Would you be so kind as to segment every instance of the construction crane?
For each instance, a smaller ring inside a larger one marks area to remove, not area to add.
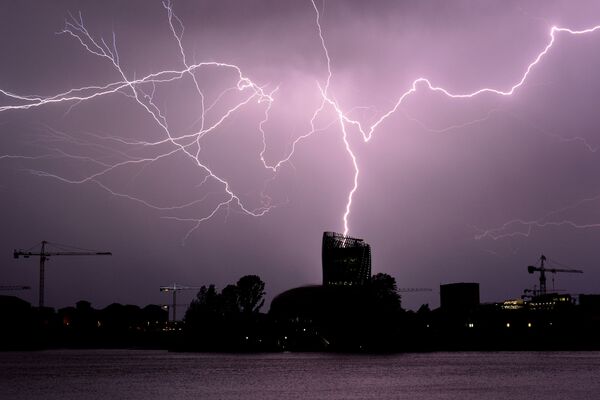
[[[95,256],[112,255],[112,252],[102,252],[76,248],[69,246],[50,243],[46,241],[42,241],[40,251],[31,251],[32,248],[37,246],[37,245],[27,250],[14,250],[13,254],[15,259],[18,259],[19,257],[28,258],[32,256],[39,256],[40,260],[39,285],[39,302],[38,304],[40,309],[44,307],[44,297],[45,275],[45,263],[49,258],[51,256]],[[47,245],[52,246],[64,251],[47,251],[46,248]],[[70,248],[71,250],[65,250],[65,248]],[[78,251],[71,251],[75,249]]]
[[[199,287],[195,287],[178,285],[174,283],[172,286],[161,286],[160,289],[161,292],[172,292],[173,296],[172,304],[173,316],[173,320],[171,321],[176,321],[176,306],[177,308],[176,300],[176,296],[178,291],[185,290],[198,290],[201,288]]]
[[[397,292],[430,292],[433,290],[430,288],[401,288],[397,289]]]
[[[531,265],[527,267],[528,273],[532,274],[536,271],[540,272],[539,282],[540,282],[538,294],[542,296],[546,294],[546,271],[554,274],[559,272],[564,273],[583,273],[583,271],[581,270],[565,268],[564,269],[550,268],[546,268],[545,265],[547,258],[542,254],[540,258],[540,266],[538,267]]]

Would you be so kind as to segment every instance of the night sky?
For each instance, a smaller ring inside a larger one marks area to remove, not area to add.
[[[170,302],[158,287],[175,283],[192,286],[215,283],[219,289],[247,274],[258,274],[266,283],[267,299],[291,287],[321,282],[321,232],[344,231],[344,214],[355,176],[354,156],[360,173],[347,220],[350,235],[364,239],[372,245],[373,271],[393,274],[400,287],[430,287],[431,293],[405,293],[402,304],[413,309],[424,303],[437,307],[439,283],[480,282],[482,302],[516,298],[539,281],[525,270],[543,253],[558,266],[584,269],[584,274],[558,274],[554,286],[574,294],[600,292],[600,151],[600,30],[577,34],[557,30],[554,43],[510,96],[489,92],[456,99],[421,82],[398,104],[419,77],[452,94],[469,94],[486,87],[505,93],[521,81],[528,67],[549,44],[552,26],[580,31],[600,25],[600,3],[593,1],[377,1],[179,1],[172,3],[173,15],[160,1],[5,1],[0,4],[0,172],[0,285],[29,285],[33,289],[18,295],[37,305],[38,259],[12,259],[12,249],[29,248],[42,240],[114,253],[112,257],[54,257],[46,266],[46,306],[63,307],[83,298],[100,308],[114,302],[141,304]],[[366,143],[362,133],[381,120]]]

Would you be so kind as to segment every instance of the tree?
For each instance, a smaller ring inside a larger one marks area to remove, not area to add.
[[[236,284],[238,297],[238,303],[240,308],[243,313],[257,313],[264,304],[264,297],[265,293],[264,291],[265,283],[256,275],[247,275],[240,278]]]
[[[240,278],[236,284],[228,284],[222,291],[218,292],[213,284],[206,286],[202,286],[188,308],[185,318],[184,347],[199,350],[228,350],[252,348],[262,342],[256,338],[261,334],[263,317],[257,313],[264,304],[264,290],[265,284],[257,275],[248,275]]]
[[[237,286],[233,284],[229,284],[222,290],[220,295],[221,299],[221,309],[224,314],[231,314],[240,313],[239,290]]]
[[[189,322],[197,322],[204,316],[211,314],[216,315],[220,310],[220,305],[219,307],[220,299],[213,283],[207,287],[202,285],[195,298],[191,303],[186,312],[185,319]]]
[[[427,304],[422,304],[417,311],[417,314],[426,314],[430,312],[431,312],[429,305],[429,304],[425,303]]]
[[[397,290],[395,278],[386,273],[377,273],[371,279],[371,290],[375,300],[382,307],[391,311],[397,311],[401,309],[401,298]]]
[[[219,312],[219,296],[217,292],[214,284],[210,284],[207,289],[206,286],[202,286],[197,295],[196,301],[200,309],[205,312]]]

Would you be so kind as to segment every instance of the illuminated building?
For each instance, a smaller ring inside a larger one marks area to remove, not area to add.
[[[551,311],[567,307],[571,307],[574,305],[574,301],[569,294],[565,294],[549,293],[549,294],[537,296],[532,299],[528,304],[529,310],[546,310]]]
[[[363,285],[369,282],[371,277],[371,254],[370,245],[365,242],[361,239],[354,238],[333,232],[324,232],[323,236],[322,253],[323,281],[323,286],[356,286]]]
[[[522,299],[509,299],[511,300],[506,300],[501,303],[500,304],[501,309],[506,310],[518,310],[522,309],[526,306],[526,302]]]

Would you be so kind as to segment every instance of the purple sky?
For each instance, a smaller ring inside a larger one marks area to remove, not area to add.
[[[586,273],[556,275],[555,287],[575,294],[600,292],[600,271],[597,266],[600,231],[600,112],[600,30],[578,35],[555,31],[555,41],[510,97],[489,92],[466,98],[452,98],[421,83],[376,128],[367,143],[354,121],[365,131],[390,111],[419,77],[453,94],[468,94],[484,88],[508,92],[549,43],[552,25],[577,31],[600,25],[600,6],[596,1],[470,1],[316,1],[324,49],[312,1],[228,1],[214,2],[174,1],[171,31],[168,10],[159,2],[7,1],[0,4],[0,150],[1,249],[0,285],[30,285],[34,289],[19,294],[37,304],[37,260],[12,260],[12,248],[27,248],[42,240],[113,252],[114,257],[54,257],[47,265],[46,305],[61,307],[85,298],[98,308],[116,302],[141,304],[170,302],[157,288],[174,283],[192,286],[214,283],[220,288],[246,274],[258,274],[265,280],[269,299],[287,288],[321,282],[320,239],[324,230],[345,231],[343,218],[355,173],[349,147],[360,170],[348,222],[350,235],[364,238],[373,248],[373,271],[393,274],[400,287],[431,287],[433,292],[405,294],[402,302],[411,309],[425,302],[437,307],[439,283],[480,281],[483,302],[517,297],[539,281],[525,270],[541,255]],[[191,68],[191,73],[174,74],[199,63],[222,63]],[[95,97],[77,102],[72,95]],[[346,119],[342,126],[335,105]],[[328,86],[328,55],[332,71]]]

